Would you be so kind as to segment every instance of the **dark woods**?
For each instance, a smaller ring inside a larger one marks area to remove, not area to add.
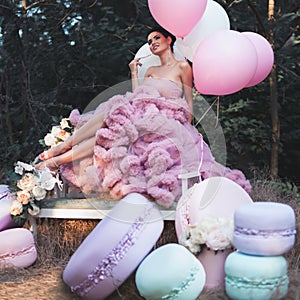
[[[108,87],[129,79],[128,62],[132,59],[134,54],[146,41],[146,35],[150,27],[155,23],[149,11],[146,0],[101,1],[97,0],[76,1],[58,0],[25,0],[21,1],[0,0],[0,131],[1,136],[0,153],[0,182],[5,182],[8,171],[12,169],[15,161],[20,160],[30,162],[42,149],[38,142],[59,119],[68,115],[72,108],[78,107],[83,111],[93,98]],[[276,1],[271,13],[270,8],[271,1],[241,0],[243,1],[218,1],[228,13],[232,30],[257,32],[267,38],[274,46],[275,60],[274,69],[271,75],[261,83],[254,87],[244,89],[237,93],[220,98],[220,121],[226,138],[228,163],[244,170],[251,177],[252,168],[274,170],[272,175],[298,182],[300,163],[299,149],[300,127],[299,52],[299,1]],[[208,102],[213,102],[209,97],[205,97]]]

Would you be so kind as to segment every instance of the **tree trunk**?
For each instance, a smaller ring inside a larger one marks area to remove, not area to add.
[[[272,128],[271,150],[270,169],[270,175],[273,180],[278,176],[278,158],[280,138],[280,124],[278,114],[278,103],[277,80],[276,65],[275,62],[269,78],[270,86],[270,105]],[[269,0],[268,7],[268,12],[269,34],[269,41],[274,50],[274,34],[273,30],[274,22],[274,16],[275,0]]]

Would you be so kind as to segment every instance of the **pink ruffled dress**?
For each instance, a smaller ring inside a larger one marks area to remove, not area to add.
[[[144,193],[154,198],[157,203],[165,207],[170,207],[181,195],[181,181],[177,175],[199,170],[200,178],[204,179],[213,176],[224,176],[233,180],[242,186],[249,193],[252,187],[241,171],[227,168],[216,162],[208,146],[203,140],[202,135],[188,122],[189,110],[187,103],[182,96],[182,89],[172,80],[149,78],[133,92],[128,92],[124,95],[116,95],[100,105],[91,113],[80,115],[77,109],[71,112],[70,119],[74,125],[80,127],[91,118],[93,114],[102,113],[107,127],[99,128],[96,134],[96,140],[93,156],[70,164],[66,164],[61,167],[61,173],[65,180],[82,189],[83,193],[109,192],[112,198],[119,199],[132,192]]]

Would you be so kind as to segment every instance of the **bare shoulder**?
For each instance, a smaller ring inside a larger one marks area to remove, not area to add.
[[[187,61],[181,60],[182,61],[178,61],[178,65],[182,70],[187,71],[191,70],[191,66],[190,65]]]
[[[150,66],[147,70],[145,74],[145,78],[146,77],[152,76],[150,75],[152,74],[154,69],[155,69],[155,66]]]

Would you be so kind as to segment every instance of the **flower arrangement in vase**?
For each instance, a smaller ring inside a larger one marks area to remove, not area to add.
[[[204,216],[196,223],[188,225],[185,231],[180,235],[179,243],[186,247],[189,250],[197,257],[204,267],[206,275],[206,279],[205,288],[215,288],[224,285],[225,274],[224,267],[225,261],[228,255],[233,251],[233,247],[232,243],[234,227],[233,218],[229,219],[220,217]]]
[[[188,225],[186,229],[180,237],[179,243],[186,247],[193,253],[197,255],[201,253],[203,247],[205,247],[216,252],[221,250],[230,249],[234,246],[232,246],[233,230],[234,230],[233,219],[229,219],[218,217],[204,216],[197,223]]]

